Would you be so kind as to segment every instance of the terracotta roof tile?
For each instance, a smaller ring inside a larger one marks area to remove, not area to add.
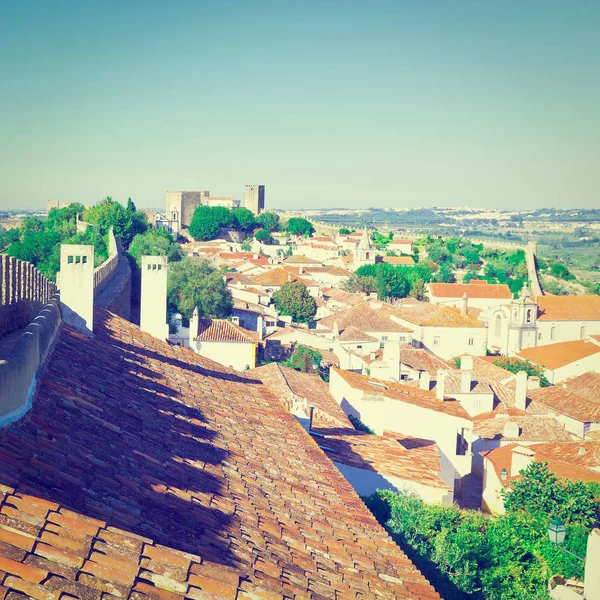
[[[365,332],[353,326],[349,326],[343,330],[342,334],[339,336],[339,340],[344,341],[352,341],[377,342],[378,339],[365,333]]]
[[[198,319],[198,331],[197,335],[194,339],[207,342],[224,342],[247,343],[255,343],[257,339],[255,332],[251,332],[225,319]]]
[[[560,384],[570,392],[584,397],[591,401],[600,402],[600,373],[590,371],[579,376],[568,379]]]
[[[99,311],[91,340],[64,326],[38,386],[32,410],[0,433],[0,531],[17,534],[0,540],[0,570],[8,574],[2,585],[17,594],[44,596],[44,589],[56,597],[62,593],[85,600],[100,600],[102,594],[133,599],[198,597],[219,593],[226,598],[282,598],[293,587],[299,597],[309,597],[312,589],[328,598],[353,597],[359,589],[370,597],[395,598],[439,597],[380,526],[339,472],[270,391],[255,378],[241,376],[188,350],[156,340],[121,318]],[[334,548],[333,539],[344,541]],[[388,573],[398,581],[383,578]],[[35,541],[31,551],[27,539]]]
[[[318,322],[319,326],[332,329],[336,323],[341,331],[349,327],[354,327],[364,332],[401,332],[412,333],[412,330],[401,324],[393,320],[390,313],[389,306],[384,303],[377,303],[363,302],[350,308],[327,316],[323,318]]]
[[[383,256],[383,262],[394,265],[403,265],[412,266],[416,264],[412,256]]]
[[[600,402],[592,400],[578,394],[572,393],[568,389],[561,386],[550,386],[552,387],[541,388],[528,391],[528,396],[554,413],[563,414],[583,423],[600,423]]]
[[[600,296],[594,295],[587,295],[577,296],[573,295],[561,296],[556,296],[546,295],[533,298],[538,303],[538,320],[547,321],[596,321],[600,320]]]
[[[479,299],[512,299],[512,294],[507,284],[479,284],[471,283],[467,284],[449,283],[430,283],[429,286],[432,296],[436,298],[455,298],[460,299],[466,294],[468,298]]]
[[[518,353],[519,357],[537,364],[551,370],[557,369],[564,366],[595,354],[600,354],[600,345],[587,340],[578,340],[576,341],[562,342],[523,349]]]

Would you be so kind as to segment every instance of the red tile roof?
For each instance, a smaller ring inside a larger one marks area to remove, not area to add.
[[[287,283],[296,282],[301,283],[307,287],[316,285],[315,283],[294,275],[290,273],[282,268],[275,268],[253,277],[255,284],[263,286],[282,286]]]
[[[533,461],[538,462],[547,462],[550,470],[560,477],[575,480],[600,482],[600,472],[594,471],[586,465],[582,465],[575,460],[573,455],[578,453],[580,448],[587,448],[597,456],[600,441],[582,441],[580,442],[564,442],[533,444],[525,447],[534,453]],[[503,482],[504,486],[512,480],[519,479],[521,475],[511,476],[512,451],[520,445],[512,443],[492,450],[481,452],[483,456],[491,462],[498,477],[500,480],[502,469],[506,469],[508,476]],[[599,462],[594,466],[600,466]]]
[[[132,599],[221,597],[226,598],[353,598],[357,596],[391,598],[440,598],[385,532],[336,468],[265,386],[182,348],[159,341],[114,315],[98,311],[92,339],[63,327],[27,416],[0,432],[0,570],[7,573],[2,586],[38,598],[50,597],[53,590],[86,600],[108,594]]]
[[[570,392],[568,389],[561,386],[550,386],[552,387],[541,388],[528,391],[528,396],[541,405],[547,408],[554,413],[563,414],[572,418],[582,423],[600,423],[600,402],[592,400],[578,394]]]
[[[553,296],[547,295],[534,298],[537,302],[538,306],[538,320],[547,321],[596,321],[600,320],[600,296],[594,295],[588,295],[576,296],[572,295],[564,296]]]
[[[587,340],[575,340],[577,341],[563,342],[533,347],[521,350],[518,354],[519,357],[537,364],[550,370],[554,370],[595,354],[600,354],[600,346]]]
[[[403,265],[412,266],[416,264],[412,256],[383,256],[383,262],[394,265]]]
[[[194,339],[199,341],[210,342],[252,343],[256,343],[258,340],[256,332],[249,331],[225,319],[198,319],[198,332]]]
[[[479,299],[512,299],[512,294],[507,284],[476,284],[472,283],[468,284],[448,283],[430,283],[429,286],[432,296],[436,298],[462,298],[466,293],[468,298]]]
[[[423,326],[440,327],[455,327],[482,328],[486,326],[470,316],[463,316],[458,312],[442,306],[433,304],[426,302],[420,302],[411,298],[407,298],[402,300],[395,304],[391,305],[386,305],[392,314],[410,323]]]
[[[316,441],[332,461],[357,468],[367,470],[436,488],[450,489],[440,476],[441,468],[437,445],[434,441],[400,437],[396,439],[390,435],[380,436],[352,430],[334,434],[326,434],[323,438],[315,437]]]
[[[570,392],[583,396],[589,400],[600,402],[600,373],[592,372],[590,371],[577,377],[571,378],[563,382],[562,385],[564,387]]]
[[[412,331],[405,326],[395,321],[391,318],[391,314],[385,303],[377,303],[363,302],[353,307],[330,315],[323,318],[318,322],[320,326],[332,329],[336,323],[341,331],[349,327],[354,327],[365,332],[401,332],[412,333]]]
[[[349,342],[353,341],[356,342],[377,342],[378,339],[365,333],[365,332],[353,326],[345,328],[339,337],[339,340]]]
[[[562,425],[554,418],[547,416],[530,415],[521,410],[512,408],[502,412],[495,411],[478,415],[473,418],[474,422],[473,432],[479,437],[487,439],[523,441],[529,442],[534,441],[540,442],[545,441],[559,442],[571,441],[572,437],[567,433]],[[516,423],[520,434],[513,437],[507,435],[506,425],[510,422]]]
[[[285,258],[284,261],[287,264],[301,264],[320,265],[322,261],[315,260],[307,257],[303,255],[293,255]]]
[[[361,390],[370,395],[379,395],[392,400],[404,402],[418,406],[425,409],[471,420],[469,415],[459,402],[449,399],[442,401],[437,399],[434,392],[423,390],[414,386],[397,383],[381,381],[355,372],[342,370],[332,367],[331,371],[337,374],[354,389]]]
[[[328,301],[331,300],[349,306],[354,306],[360,304],[365,301],[365,296],[361,294],[350,293],[336,288],[323,288],[322,290],[324,298]]]

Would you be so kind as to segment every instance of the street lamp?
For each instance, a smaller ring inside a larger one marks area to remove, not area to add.
[[[501,471],[500,475],[502,480],[504,481],[507,479],[508,473],[507,469],[505,468],[504,467]]]
[[[559,549],[585,563],[585,559],[582,558],[562,547],[561,546],[565,539],[566,533],[566,529],[562,521],[558,517],[554,517],[550,522],[548,526],[548,535],[551,542]]]

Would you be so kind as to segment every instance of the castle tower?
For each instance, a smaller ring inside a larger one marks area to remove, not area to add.
[[[170,223],[170,229],[172,233],[178,234],[182,228],[187,228],[191,222],[195,209],[199,206],[207,203],[207,199],[210,195],[210,191],[167,191],[166,202],[166,216]]]
[[[375,264],[375,254],[372,248],[369,235],[365,226],[358,247],[353,250],[353,266],[355,269],[367,264]]]
[[[167,321],[167,256],[142,256],[141,293],[140,328],[144,331],[159,339],[164,340],[168,339],[169,331]]]
[[[518,352],[525,348],[533,347],[537,345],[537,315],[538,309],[536,301],[531,298],[530,292],[525,283],[518,299],[512,300],[510,304],[510,312],[508,330],[508,348],[509,352]]]
[[[250,210],[256,215],[257,215],[264,211],[265,205],[265,185],[258,185],[248,184],[245,185],[244,198],[244,206]]]
[[[84,333],[91,335],[93,331],[94,279],[94,245],[78,245],[62,244],[60,252],[60,271],[59,278],[61,314],[64,323]]]

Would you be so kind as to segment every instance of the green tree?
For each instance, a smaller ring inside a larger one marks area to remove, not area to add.
[[[263,228],[271,232],[278,231],[279,227],[280,217],[277,213],[267,211],[260,214],[257,219],[257,222],[261,224]]]
[[[218,223],[220,227],[226,228],[231,226],[233,222],[233,216],[232,211],[225,207],[221,206],[215,206],[211,207],[213,219]]]
[[[343,235],[347,235],[351,233],[350,229],[346,228],[340,228],[339,230],[339,234]]]
[[[134,203],[130,197],[129,197],[127,202],[126,209],[128,212],[132,212],[133,213],[137,211],[136,207]]]
[[[216,238],[221,228],[220,214],[214,212],[214,208],[209,206],[198,206],[195,210],[188,228],[190,235],[197,241],[208,241]]]
[[[426,285],[424,279],[418,279],[415,283],[411,288],[410,293],[409,291],[409,296],[418,300],[423,301],[427,300],[426,291]]]
[[[364,293],[369,294],[376,291],[376,278],[372,276],[364,276],[353,274],[351,276],[341,282],[340,286],[342,290],[352,293]]]
[[[290,358],[285,362],[286,366],[305,373],[314,373],[319,370],[322,358],[322,354],[318,351],[299,344],[294,350]]]
[[[128,254],[133,258],[137,265],[141,267],[141,257],[145,255],[152,256],[167,256],[169,262],[175,262],[181,259],[183,255],[179,245],[173,236],[164,227],[159,229],[151,229],[145,233],[136,235],[129,246]]]
[[[170,315],[178,311],[187,321],[191,317],[194,308],[198,306],[199,316],[209,318],[225,318],[231,314],[233,305],[231,294],[225,284],[222,273],[214,268],[207,261],[188,258],[185,258],[169,265],[168,280],[168,307]]]
[[[129,244],[134,236],[147,230],[148,226],[145,214],[138,211],[133,212],[127,209],[120,203],[107,196],[95,206],[86,209],[83,216],[83,220],[93,225],[103,235],[107,234],[112,226],[115,235],[121,237],[126,248]]]
[[[314,228],[312,224],[307,219],[299,217],[293,217],[288,220],[287,229],[291,234],[299,236],[303,236],[306,234],[310,235],[314,232]]]
[[[290,316],[295,323],[306,323],[316,315],[317,307],[315,300],[309,293],[307,287],[298,282],[285,283],[280,289],[273,294],[273,298],[276,307],[280,314]]]
[[[501,357],[493,361],[493,364],[502,368],[512,373],[517,373],[520,371],[524,371],[531,377],[539,377],[541,387],[546,387],[550,385],[544,373],[543,369],[532,364],[531,361],[519,359],[515,357]]]
[[[271,243],[273,239],[268,229],[259,229],[259,230],[255,232],[254,236],[256,240],[262,243],[269,244]]]
[[[244,207],[240,207],[232,209],[232,225],[241,229],[246,230],[250,230],[254,225],[256,221],[255,215],[248,209]]]

